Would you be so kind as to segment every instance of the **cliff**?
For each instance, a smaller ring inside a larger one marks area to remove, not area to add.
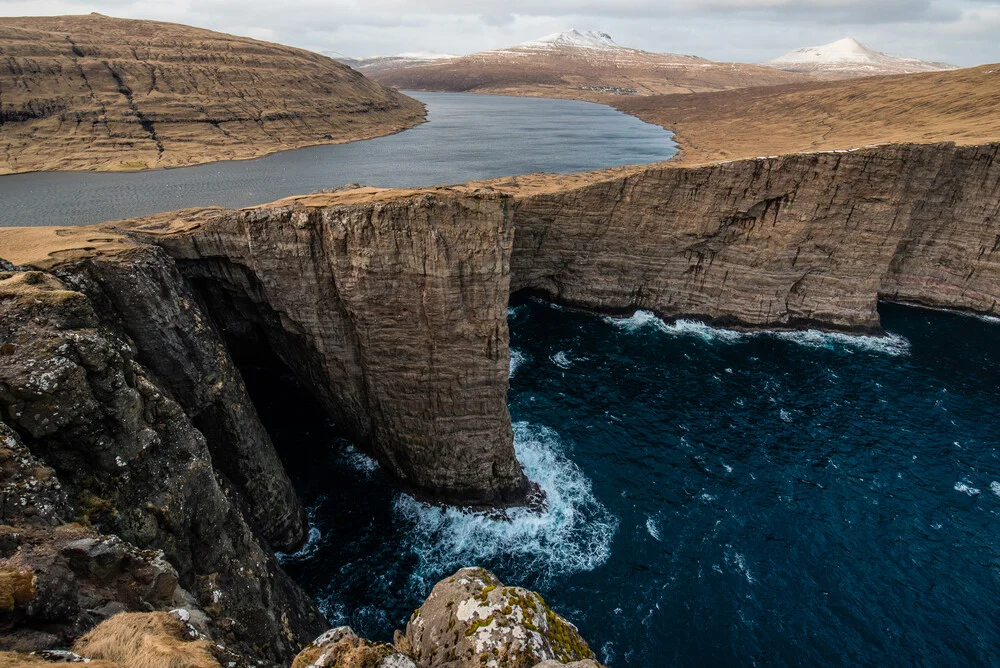
[[[23,467],[6,468],[10,490],[37,489],[41,518],[23,517],[15,504],[2,521],[58,527],[74,519],[86,529],[115,534],[140,549],[160,550],[176,573],[177,591],[166,598],[195,599],[205,611],[212,630],[243,653],[285,659],[323,624],[311,603],[274,563],[271,553],[302,541],[302,511],[243,385],[231,351],[265,345],[404,488],[430,501],[499,505],[529,502],[530,490],[514,456],[506,397],[509,357],[506,305],[511,291],[530,290],[571,306],[607,313],[649,308],[666,317],[693,317],[728,326],[879,332],[879,298],[994,315],[1000,309],[1000,146],[913,145],[748,160],[689,168],[651,166],[564,177],[536,176],[460,186],[404,191],[364,188],[299,197],[245,210],[194,210],[92,227],[0,229],[0,254],[9,261],[0,274],[0,418],[11,430],[8,449],[35,458]],[[109,611],[83,602],[61,616],[64,637]],[[159,589],[142,599],[114,600],[126,609],[165,605]],[[35,537],[42,553],[66,558],[67,545]],[[35,634],[49,621],[27,612],[18,623]],[[44,485],[49,467],[60,486]]]
[[[688,168],[642,168],[627,175],[563,189],[549,187],[536,194],[514,194],[515,243],[511,263],[511,289],[532,289],[560,302],[598,311],[648,309],[668,317],[692,317],[725,326],[783,328],[811,327],[859,332],[880,332],[877,307],[879,298],[982,313],[996,313],[1000,284],[1000,218],[1000,145],[961,147],[942,145],[894,145],[867,150],[794,155]]]
[[[277,566],[272,551],[297,546],[304,535],[304,515],[237,373],[203,321],[170,260],[159,249],[131,247],[120,253],[61,265],[59,275],[7,266],[0,273],[0,401],[5,439],[3,459],[11,463],[3,473],[3,571],[25,574],[33,588],[8,608],[2,648],[58,646],[115,612],[194,605],[208,613],[216,636],[246,655],[277,661],[290,655],[325,625],[313,602]],[[155,326],[138,320],[142,308],[162,309],[160,313],[174,316],[180,345],[172,349],[169,327],[161,341],[148,348],[141,332],[131,339],[126,323]],[[196,394],[169,372],[177,354],[184,354],[187,375],[203,374]],[[204,432],[194,425],[221,404],[229,416]],[[119,312],[114,305],[138,296],[140,311]]]
[[[188,165],[219,160],[250,158],[281,150],[369,138],[403,130],[424,120],[422,104],[383,87],[330,58],[299,49],[170,23],[120,19],[93,14],[86,16],[0,18],[0,140],[5,147],[0,173],[46,170],[128,170]]]

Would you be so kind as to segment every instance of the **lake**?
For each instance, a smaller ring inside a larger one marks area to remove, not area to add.
[[[317,146],[281,152],[251,160],[220,162],[181,168],[127,173],[45,172],[0,176],[0,226],[84,225],[192,207],[214,205],[237,208],[267,203],[281,198],[354,183],[385,187],[420,187],[539,172],[569,173],[670,159],[678,151],[672,133],[603,105],[576,101],[444,93],[408,93],[426,103],[429,122],[397,134],[348,144]]]

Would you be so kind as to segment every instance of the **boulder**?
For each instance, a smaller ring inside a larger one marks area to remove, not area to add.
[[[360,638],[348,627],[338,627],[328,631],[307,646],[293,661],[292,668],[416,668],[416,664],[408,657],[395,650],[390,644],[373,642]]]
[[[553,611],[538,593],[519,587],[505,587],[493,573],[480,568],[465,568],[437,584],[426,601],[411,617],[403,634],[396,632],[396,649],[410,656],[423,668],[443,667],[452,668],[529,668],[546,661],[565,663],[592,660],[595,656],[574,625]]]

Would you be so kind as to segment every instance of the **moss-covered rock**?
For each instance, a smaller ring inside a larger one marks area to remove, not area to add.
[[[594,659],[594,655],[575,626],[553,611],[537,593],[518,587],[506,587],[490,572],[480,568],[466,568],[437,584],[424,604],[410,619],[405,634],[397,633],[396,648],[414,658],[421,667],[476,668],[531,668],[545,660],[561,664]]]
[[[408,657],[395,650],[392,646],[385,643],[376,643],[360,638],[348,627],[339,627],[328,631],[307,646],[293,661],[292,668],[416,668],[416,664]]]

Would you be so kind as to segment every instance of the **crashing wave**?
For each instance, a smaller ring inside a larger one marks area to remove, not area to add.
[[[528,357],[524,352],[512,347],[510,350],[509,373],[509,377],[513,377],[518,369],[527,361]]]
[[[354,471],[362,474],[367,477],[371,476],[374,472],[378,470],[378,464],[377,460],[365,453],[357,449],[354,445],[348,444],[343,449],[340,456],[341,461]]]
[[[652,328],[673,336],[692,336],[707,342],[735,343],[763,336],[770,337],[808,347],[831,349],[839,346],[851,349],[857,349],[894,356],[906,356],[910,350],[909,341],[898,335],[877,336],[855,335],[815,330],[793,331],[740,331],[714,327],[699,321],[679,320],[668,323],[651,312],[640,310],[628,318],[604,317],[603,320],[621,329],[631,332]]]
[[[397,517],[409,525],[410,549],[419,561],[413,577],[432,584],[443,573],[468,564],[486,564],[506,558],[516,559],[520,571],[538,574],[542,579],[595,569],[610,558],[613,535],[617,532],[618,521],[594,495],[590,482],[578,466],[567,458],[557,434],[548,428],[521,422],[514,424],[516,453],[529,479],[538,484],[547,497],[543,510],[520,508],[508,510],[505,518],[457,509],[427,506],[401,493],[393,506]]]
[[[291,553],[276,552],[275,557],[280,564],[298,562],[308,560],[318,552],[322,538],[322,533],[316,524],[315,516],[318,510],[326,502],[326,497],[320,497],[313,506],[306,508],[308,527],[307,539],[305,543],[298,551]]]

